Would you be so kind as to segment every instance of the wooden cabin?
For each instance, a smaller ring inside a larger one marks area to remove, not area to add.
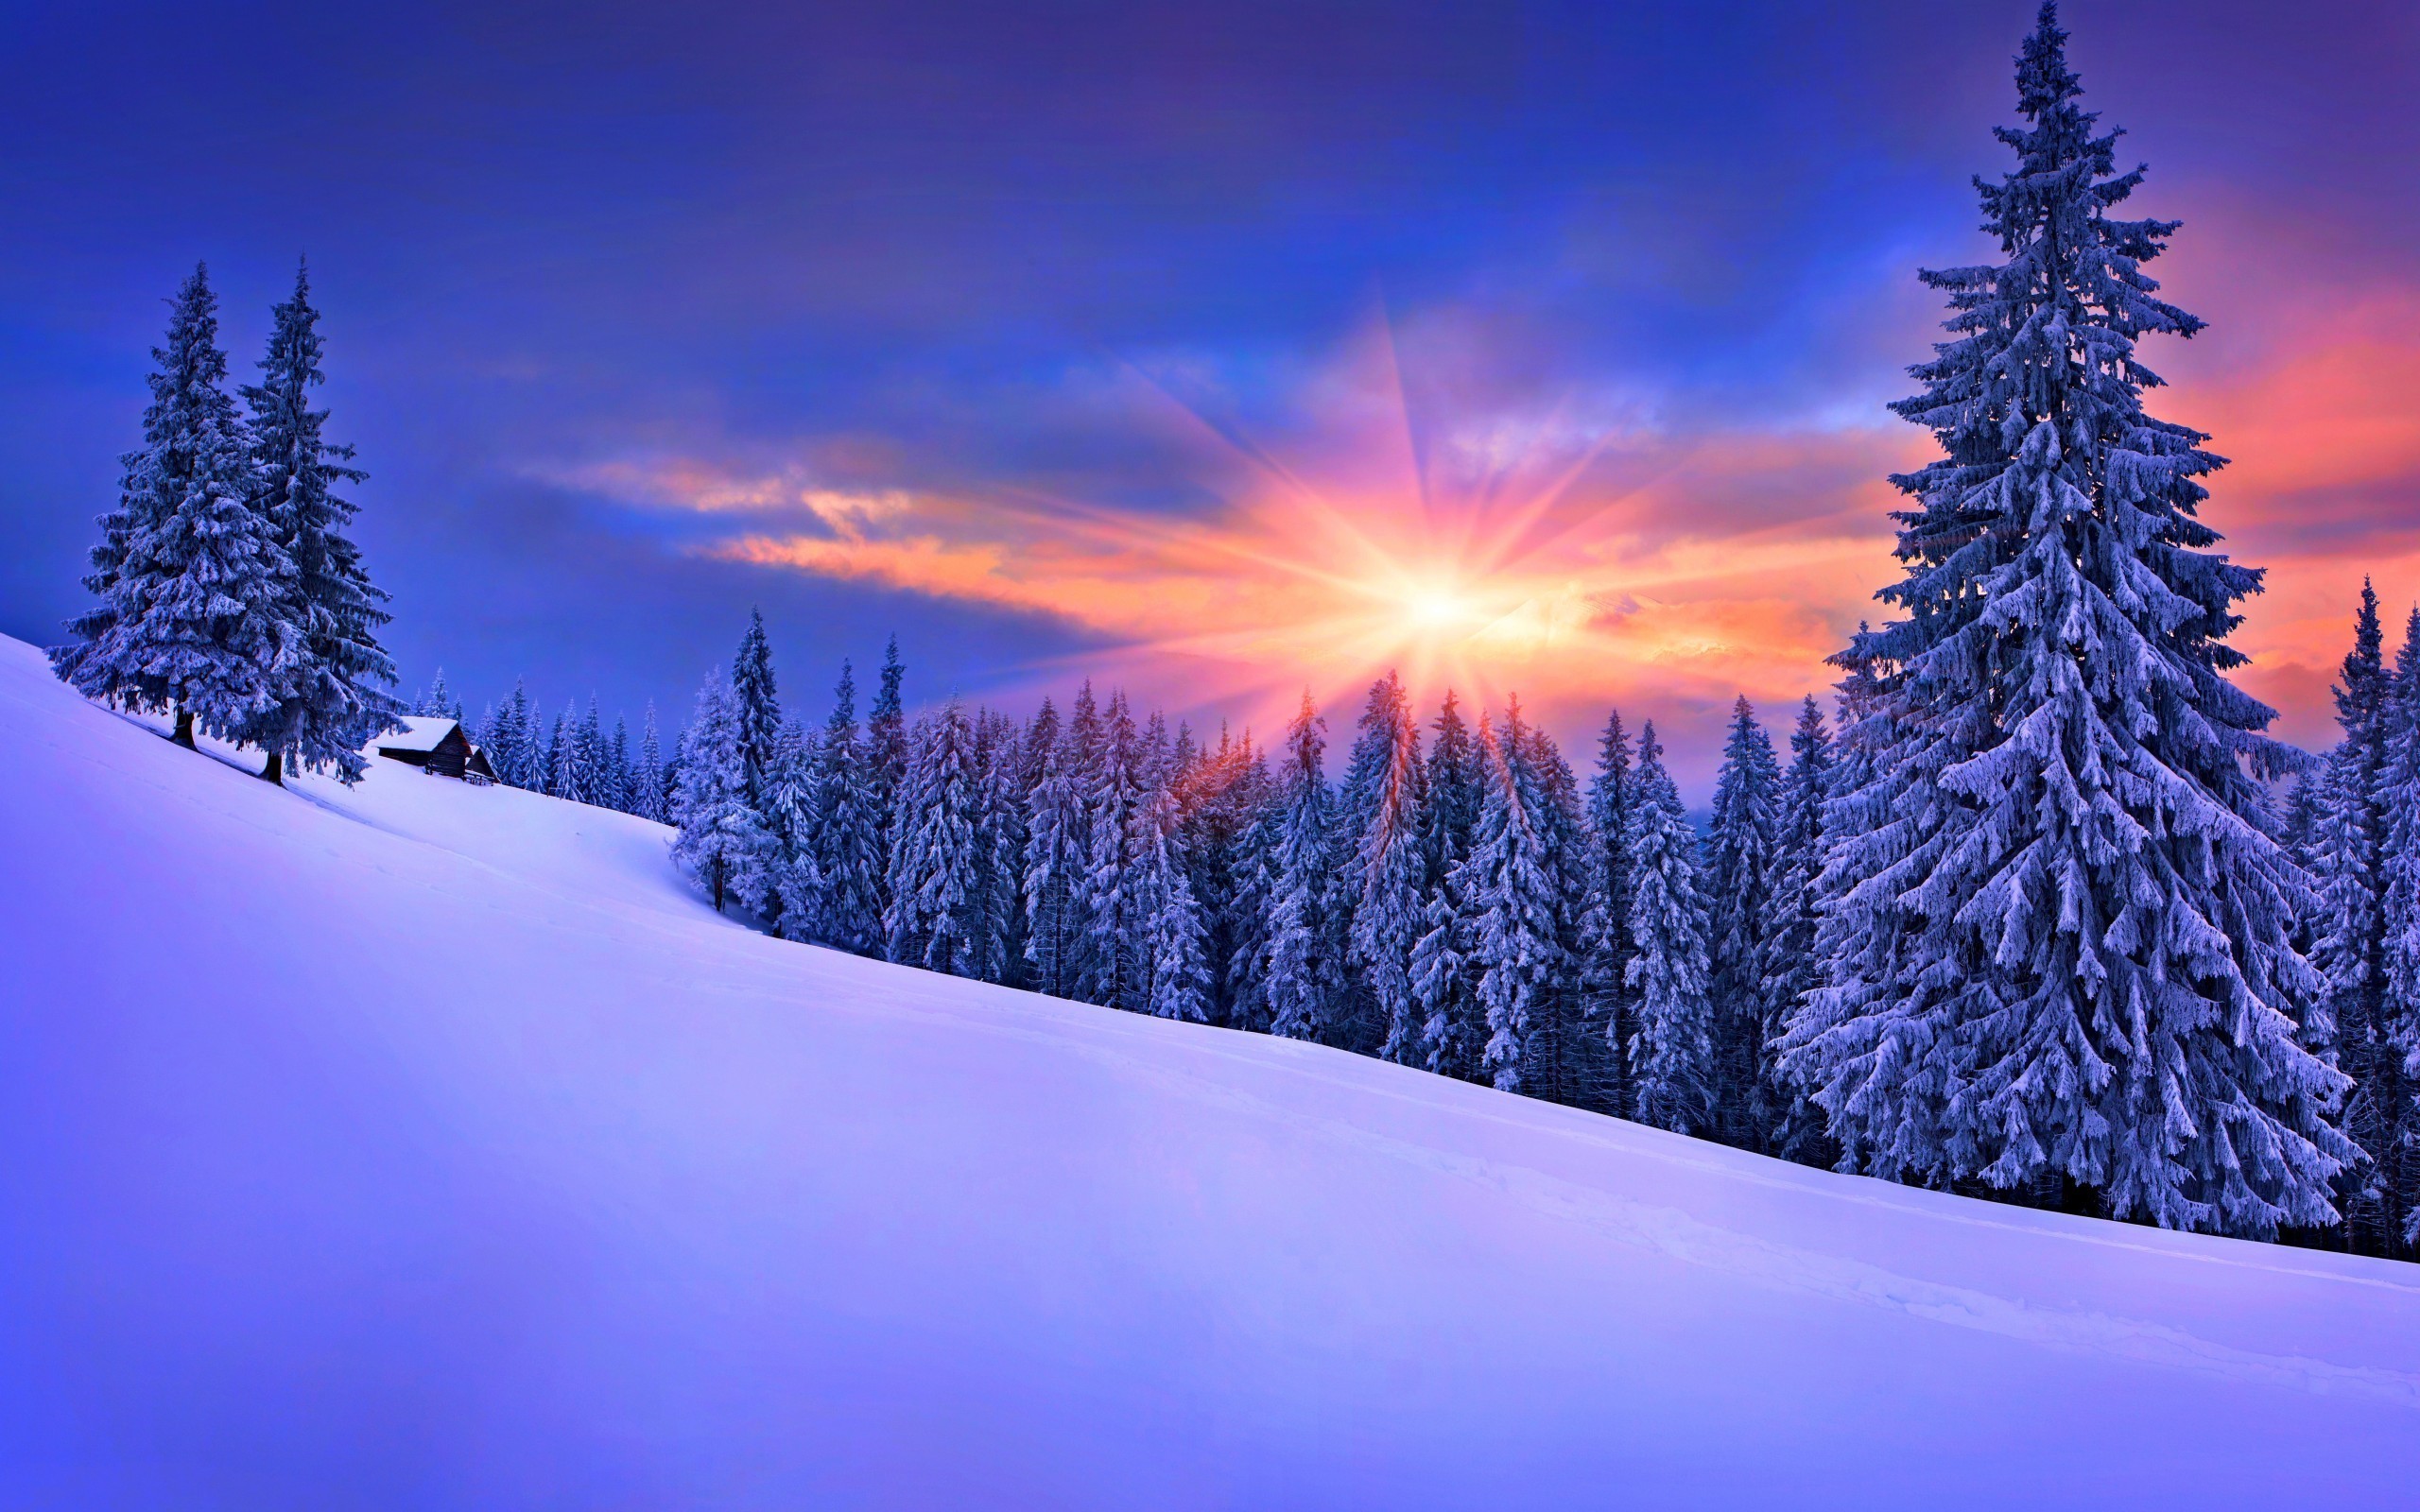
[[[428,773],[459,779],[473,777],[493,782],[494,773],[486,757],[473,745],[458,721],[441,715],[404,716],[402,730],[378,736],[371,745],[378,756],[424,768]]]

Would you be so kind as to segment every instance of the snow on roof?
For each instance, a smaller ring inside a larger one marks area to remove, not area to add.
[[[415,752],[432,752],[459,723],[447,715],[415,715],[402,717],[403,730],[379,736],[369,744],[372,750],[400,750]]]

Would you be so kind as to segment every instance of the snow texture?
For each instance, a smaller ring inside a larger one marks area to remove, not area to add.
[[[499,785],[478,789],[383,762],[353,791],[320,776],[274,789],[221,747],[192,754],[58,684],[33,648],[0,641],[0,1504],[52,1506],[1939,1507],[2397,1505],[2420,1481],[2420,1278],[2400,1264],[2042,1213],[1802,1168],[1312,1045],[1052,1000],[773,939],[716,914],[673,869],[664,827]]]

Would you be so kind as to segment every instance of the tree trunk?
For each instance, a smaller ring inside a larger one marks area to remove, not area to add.
[[[272,750],[268,753],[264,768],[258,775],[263,780],[274,785],[282,785],[282,752]]]
[[[172,742],[190,749],[198,748],[194,731],[194,716],[190,709],[180,707],[176,713]]]

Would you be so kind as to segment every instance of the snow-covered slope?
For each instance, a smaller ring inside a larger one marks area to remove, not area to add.
[[[1585,1506],[2397,1505],[2420,1496],[2420,1270],[2030,1213],[1794,1168],[1323,1050],[1052,1002],[774,942],[717,919],[671,875],[661,830],[622,816],[379,764],[355,792],[316,780],[281,792],[79,700],[51,680],[30,647],[0,641],[0,1505],[57,1507]]]

